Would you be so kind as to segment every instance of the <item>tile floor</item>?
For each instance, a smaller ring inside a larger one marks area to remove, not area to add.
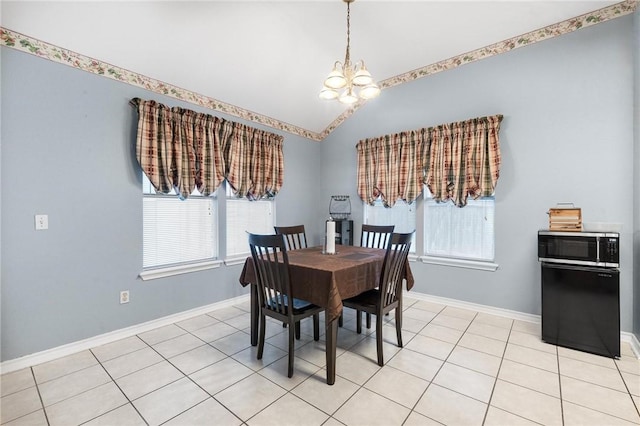
[[[311,320],[304,320],[302,339],[297,342],[294,377],[286,378],[286,330],[273,320],[267,327],[268,340],[263,360],[257,361],[255,348],[250,347],[248,301],[77,354],[1,376],[1,425],[313,425],[609,425],[640,424],[640,361],[634,357],[629,346],[623,343],[623,357],[614,360],[541,343],[539,325],[407,298],[404,313],[404,349],[396,348],[392,316],[385,318],[385,368],[377,367],[374,336],[355,333],[355,316],[352,310],[345,311],[345,326],[339,330],[336,385],[325,385],[324,341],[313,342]]]

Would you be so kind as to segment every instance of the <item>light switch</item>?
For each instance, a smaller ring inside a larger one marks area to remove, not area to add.
[[[35,229],[38,230],[47,230],[48,228],[48,215],[35,215]]]

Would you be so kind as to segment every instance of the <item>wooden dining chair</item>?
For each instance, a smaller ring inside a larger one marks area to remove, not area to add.
[[[360,247],[366,247],[383,249],[387,249],[393,233],[395,225],[377,225],[363,224],[361,230]],[[371,328],[371,315],[366,312],[366,324],[367,328]],[[339,325],[342,326],[342,315],[339,320]],[[359,317],[362,314],[358,314]]]
[[[392,234],[394,231],[395,225],[377,225],[363,224],[361,230],[360,246],[373,248],[386,249]]]
[[[300,320],[313,316],[314,330],[314,340],[319,341],[319,313],[326,309],[302,300],[293,298],[289,270],[289,264],[285,240],[282,235],[263,235],[249,234],[249,243],[257,279],[257,287],[260,321],[257,359],[262,359],[265,341],[266,315],[288,325],[289,333],[288,354],[289,352],[288,377],[292,377],[294,361],[294,336],[300,333]]]
[[[362,329],[361,312],[365,312],[376,316],[377,361],[380,366],[384,366],[383,351],[383,316],[395,308],[395,321],[398,347],[402,347],[402,284],[404,277],[405,267],[411,243],[413,232],[411,233],[393,233],[391,243],[387,250],[379,283],[379,287],[343,301],[343,305],[355,309],[357,313],[357,333],[361,333]]]
[[[274,227],[276,234],[280,234],[284,236],[286,241],[288,250],[294,250],[298,249],[307,248],[307,240],[304,225],[297,225],[295,226],[276,226]]]

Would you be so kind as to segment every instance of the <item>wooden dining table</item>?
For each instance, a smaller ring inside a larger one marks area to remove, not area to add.
[[[324,254],[322,246],[288,251],[289,269],[293,296],[325,308],[327,383],[331,385],[335,383],[336,359],[336,349],[338,320],[342,312],[342,300],[355,296],[367,290],[377,288],[386,250],[365,247],[336,245],[336,254]],[[256,285],[257,280],[252,258],[247,257],[239,281],[242,286],[251,284],[251,345],[257,345],[258,333],[259,309]],[[413,287],[414,282],[408,261],[405,268],[405,276],[407,291]]]

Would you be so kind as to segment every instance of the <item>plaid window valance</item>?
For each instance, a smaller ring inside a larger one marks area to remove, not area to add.
[[[138,162],[156,190],[161,193],[169,193],[174,187],[181,197],[187,198],[194,188],[204,195],[212,194],[226,178],[236,195],[253,199],[276,196],[282,185],[284,170],[282,144],[282,136],[209,115],[177,107],[171,108],[156,102],[134,98],[131,102],[137,109],[139,115],[136,148]]]
[[[392,206],[398,198],[410,203],[414,201],[421,192],[423,183],[427,185],[435,200],[440,202],[450,200],[460,207],[466,206],[468,196],[474,198],[493,195],[499,175],[501,160],[499,142],[499,129],[503,116],[495,115],[389,135],[360,141],[356,146],[358,159],[358,192],[363,201],[372,204],[380,196],[385,206]]]

